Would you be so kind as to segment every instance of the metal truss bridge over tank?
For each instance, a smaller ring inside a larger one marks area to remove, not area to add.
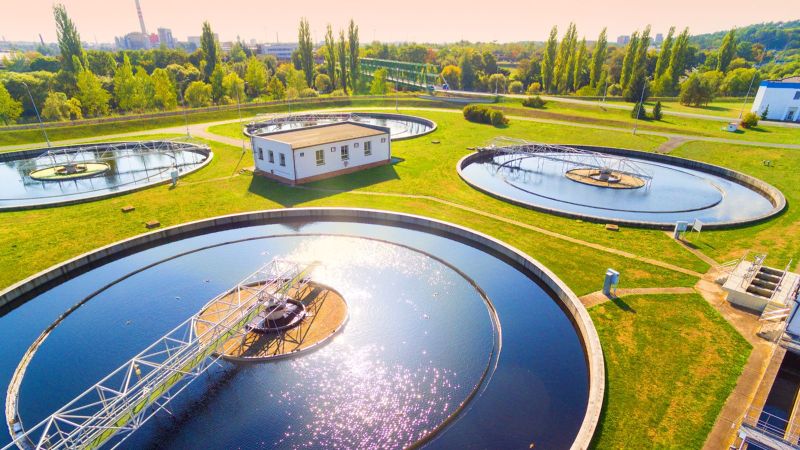
[[[95,449],[110,443],[115,449],[134,431],[161,410],[165,410],[169,402],[220,358],[224,344],[230,340],[247,334],[247,325],[256,320],[260,314],[284,303],[290,289],[305,287],[318,263],[305,264],[275,259],[241,281],[236,286],[212,299],[209,304],[224,304],[223,308],[217,311],[214,321],[204,320],[197,313],[185,321],[39,424],[24,431],[18,416],[7,417],[14,442],[1,449],[8,450],[17,447],[21,449]],[[16,412],[16,395],[7,399],[13,403],[11,410]]]
[[[386,69],[388,73],[388,81],[392,82],[409,89],[424,90],[439,83],[439,74],[434,65],[399,61],[370,58],[360,58],[359,61],[361,75],[372,78],[378,69]]]

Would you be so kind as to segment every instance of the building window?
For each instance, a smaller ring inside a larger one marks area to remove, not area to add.
[[[335,152],[336,151],[336,147],[331,147],[331,152]]]
[[[386,138],[384,137],[381,138],[381,143],[385,143],[386,142]]]
[[[274,154],[272,150],[269,150],[268,153],[268,162],[274,164]]]
[[[800,99],[800,91],[796,91],[794,96],[794,100],[796,100]]]
[[[300,152],[299,156],[302,157],[304,157],[304,152]]]
[[[321,150],[316,150],[315,154],[316,160],[316,164],[317,166],[324,165],[325,162],[324,157],[324,150],[320,149]]]
[[[285,154],[281,153],[279,155],[280,166],[286,166],[286,161]]]
[[[264,159],[263,154],[263,150],[264,149],[260,148],[258,150],[258,158],[259,160],[263,160]]]
[[[341,159],[344,161],[349,160],[349,149],[348,145],[344,145],[340,147]]]
[[[364,144],[364,155],[366,156],[370,156],[371,154],[371,141],[365,141]]]
[[[358,148],[359,147],[359,143],[357,142],[355,143],[354,144],[354,148]]]

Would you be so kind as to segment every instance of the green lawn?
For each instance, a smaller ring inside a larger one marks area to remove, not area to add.
[[[692,241],[704,252],[723,262],[740,257],[747,248],[757,252],[769,252],[769,257],[767,263],[782,268],[794,257],[796,268],[797,258],[800,254],[800,207],[800,164],[800,151],[694,142],[689,142],[677,148],[671,155],[710,162],[752,175],[769,183],[781,190],[787,199],[788,205],[784,213],[775,219],[753,226],[732,230],[703,232],[700,238],[692,237]],[[769,160],[773,162],[772,168],[764,165],[763,160]]]
[[[634,449],[657,448],[698,449],[702,447],[724,403],[733,389],[752,348],[701,296],[692,295],[631,296],[596,306],[590,312],[602,342],[607,370],[606,400],[594,444],[597,449]]]
[[[742,110],[743,99],[733,99],[729,100],[721,99],[705,105],[696,107],[683,105],[676,101],[661,101],[663,111],[670,111],[690,113],[707,115],[723,117],[732,119],[738,119],[740,111]],[[745,105],[744,113],[749,112],[752,105],[753,98],[752,94]],[[610,101],[607,103],[621,105],[632,106],[632,104],[624,101]],[[644,103],[649,111],[654,106],[655,101],[648,101]]]
[[[600,289],[605,268],[613,267],[622,273],[621,287],[654,287],[693,286],[697,278],[538,232],[533,227],[702,272],[709,267],[660,231],[623,228],[618,232],[606,231],[601,225],[557,217],[506,204],[469,188],[456,174],[455,163],[472,148],[500,135],[543,141],[610,145],[651,151],[664,142],[665,138],[517,120],[502,129],[466,122],[458,112],[405,109],[409,113],[433,119],[440,128],[432,135],[391,144],[397,163],[310,184],[304,188],[294,188],[249,175],[238,175],[240,168],[253,165],[251,153],[242,155],[241,148],[210,142],[216,158],[205,168],[182,179],[176,190],[161,186],[110,199],[59,208],[0,213],[0,286],[5,286],[73,256],[146,231],[143,223],[155,219],[167,226],[218,215],[255,210],[299,206],[345,206],[374,208],[418,214],[448,221],[481,231],[511,244],[546,264],[580,296]],[[608,397],[596,440],[599,448],[681,447],[700,448],[748,355],[750,347],[698,295],[680,296],[625,297],[622,302],[599,305],[590,311],[600,334],[608,365]],[[704,160],[745,171],[781,187],[791,202],[800,200],[800,188],[796,183],[800,160],[796,151],[691,143],[678,148],[676,155]],[[776,259],[800,250],[797,218],[792,210],[777,219],[748,229],[702,233],[701,249],[721,261],[756,244],[771,248]],[[241,136],[238,123],[214,127],[212,132],[235,137]],[[135,205],[136,211],[122,215],[120,206]],[[773,169],[761,166],[762,159],[777,161]],[[138,129],[154,129],[149,122]]]

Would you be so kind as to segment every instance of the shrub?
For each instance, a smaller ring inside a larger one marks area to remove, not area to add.
[[[522,82],[518,81],[513,81],[508,85],[508,89],[509,93],[514,94],[521,94],[523,91],[523,86]]]
[[[639,120],[643,120],[647,118],[647,114],[646,109],[643,103],[637,102],[631,111],[631,117]]]
[[[535,108],[543,108],[546,103],[539,95],[533,97],[529,97],[523,100],[522,105],[526,107]]]
[[[537,94],[541,91],[541,84],[538,82],[532,82],[527,89],[526,94],[530,95]]]
[[[347,95],[344,91],[343,89],[337,89],[333,91],[330,94],[331,97],[346,97]]]
[[[311,88],[305,88],[299,92],[299,97],[302,98],[309,98],[318,97],[318,92]]]
[[[764,110],[763,110],[761,114],[761,118],[762,120],[766,120],[769,112],[769,106],[768,104]]]
[[[508,120],[505,116],[502,111],[491,108],[485,105],[466,105],[463,110],[463,114],[466,120],[477,123],[490,124],[495,126],[499,126],[507,124]]]
[[[608,87],[607,91],[607,95],[610,96],[618,96],[622,95],[623,90],[620,84],[613,84]]]
[[[597,89],[592,87],[588,85],[587,85],[578,89],[575,93],[576,96],[588,97],[597,95]]]
[[[662,106],[660,101],[657,101],[653,108],[652,113],[652,118],[655,120],[659,121],[662,119],[663,115],[662,110]]]
[[[752,112],[747,112],[743,117],[741,121],[741,125],[743,128],[750,129],[757,127],[759,119],[757,115]]]

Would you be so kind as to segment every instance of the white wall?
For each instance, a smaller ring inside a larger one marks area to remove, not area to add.
[[[795,100],[794,97],[800,90],[800,85],[796,88],[792,87],[778,87],[770,86],[769,83],[778,84],[773,82],[765,82],[767,85],[762,84],[757,91],[751,111],[759,115],[769,106],[769,110],[766,119],[781,121],[786,120],[787,114],[791,109],[795,110],[793,121],[800,121],[800,99]],[[797,83],[785,83],[792,86],[797,85]]]
[[[298,179],[310,177],[354,167],[388,160],[391,156],[389,133],[385,134],[356,139],[348,140],[295,150],[295,157]],[[347,144],[349,148],[349,159],[346,164],[341,158],[340,147]],[[325,158],[324,165],[317,166],[315,152],[320,149],[324,151]],[[364,156],[364,145],[365,141],[370,141],[372,147],[371,156]],[[358,147],[354,147],[357,142]]]
[[[271,140],[263,137],[255,136],[251,138],[251,143],[256,169],[282,177],[291,180],[295,180],[295,174],[293,162],[292,147],[288,144]],[[280,154],[284,154],[285,158],[286,166],[280,166]],[[269,163],[269,150],[273,151],[274,157],[274,163]],[[263,159],[258,158],[260,155],[259,150],[263,151]]]

